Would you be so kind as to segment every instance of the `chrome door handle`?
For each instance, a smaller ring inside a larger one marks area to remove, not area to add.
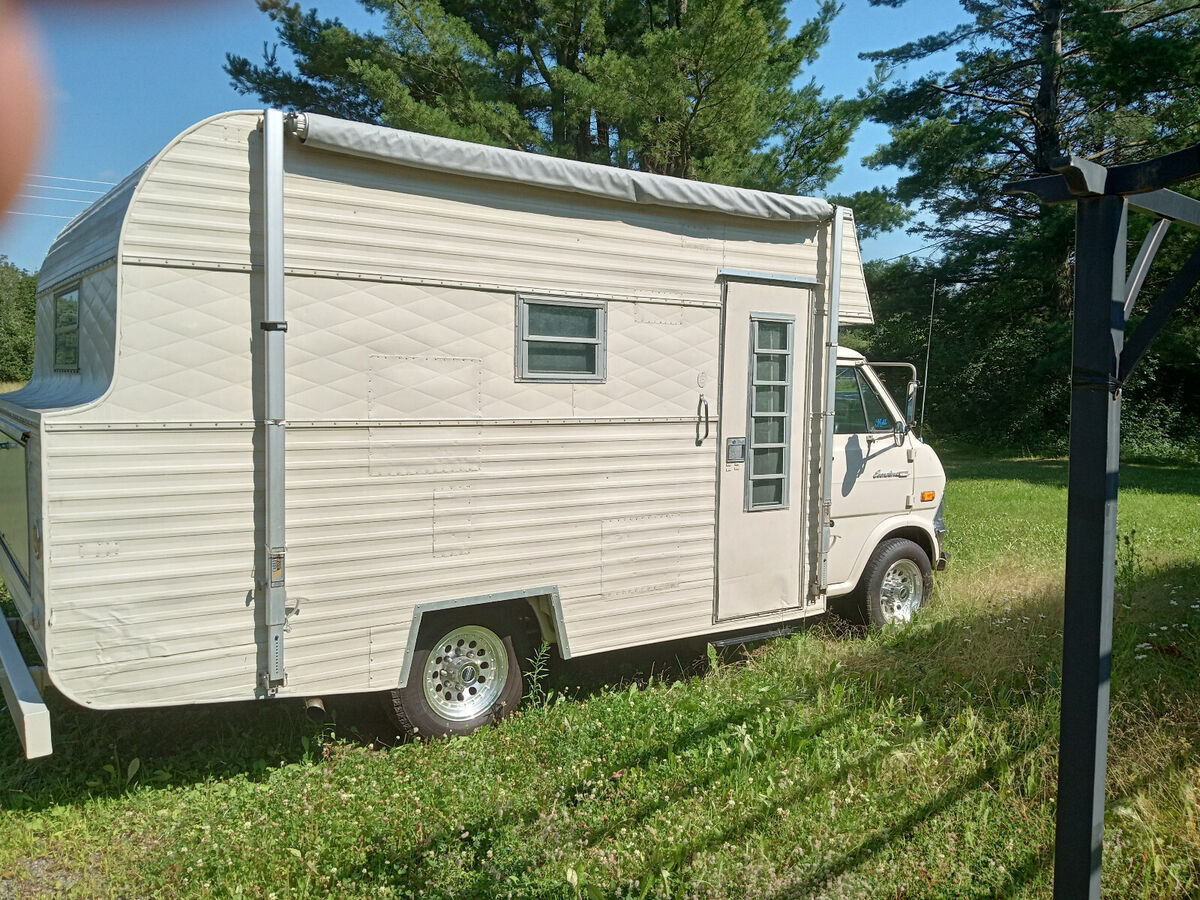
[[[696,446],[701,446],[710,433],[709,404],[702,394],[699,399],[696,414],[697,418],[696,429]],[[704,432],[702,437],[700,433],[701,415],[703,409],[703,418]]]

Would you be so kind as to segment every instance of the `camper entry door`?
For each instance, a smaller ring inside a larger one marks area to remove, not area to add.
[[[726,281],[720,409],[721,442],[718,469],[717,619],[722,621],[795,609],[801,605],[807,555],[802,551],[808,494],[804,479],[806,406],[811,288],[790,281]]]

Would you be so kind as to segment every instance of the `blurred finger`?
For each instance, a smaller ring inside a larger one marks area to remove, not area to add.
[[[30,169],[41,132],[44,79],[42,75],[39,50],[31,20],[21,5],[13,0],[0,0],[0,211],[7,209]]]

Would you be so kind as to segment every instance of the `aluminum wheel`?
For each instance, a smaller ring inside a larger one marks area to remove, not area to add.
[[[896,624],[909,622],[916,611],[922,606],[924,599],[924,581],[922,572],[916,562],[907,558],[901,558],[892,563],[885,572],[880,587],[880,606],[883,617],[888,624]]]
[[[423,675],[423,694],[430,707],[439,715],[450,721],[467,721],[486,713],[497,701],[503,692],[509,676],[508,654],[503,641],[495,632],[481,625],[467,625],[456,628],[443,636],[430,650]]]

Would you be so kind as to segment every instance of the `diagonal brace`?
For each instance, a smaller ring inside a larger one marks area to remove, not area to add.
[[[1118,383],[1124,383],[1130,376],[1148,347],[1164,325],[1169,317],[1200,279],[1200,247],[1197,247],[1173,277],[1165,290],[1155,301],[1150,311],[1127,342],[1120,356]]]
[[[1126,281],[1125,288],[1124,318],[1127,323],[1152,263],[1170,224],[1170,219],[1159,219],[1154,223],[1140,247],[1137,257]]]

